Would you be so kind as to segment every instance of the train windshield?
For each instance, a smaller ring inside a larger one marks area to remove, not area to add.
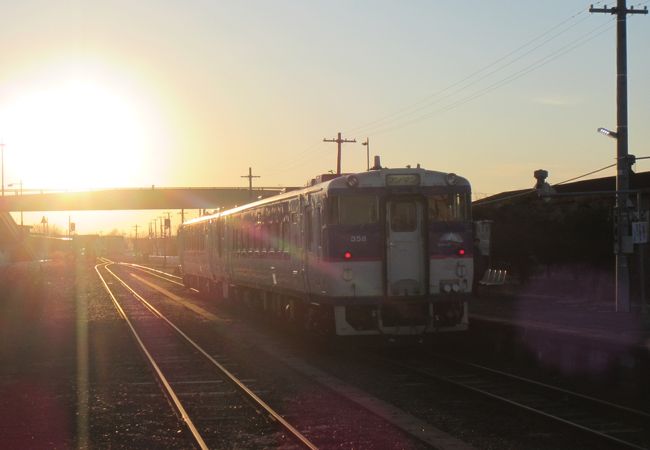
[[[428,196],[428,213],[429,221],[440,221],[444,222],[451,221],[465,221],[470,219],[469,198],[469,194],[465,193],[446,193],[444,194],[436,194]]]
[[[331,198],[329,219],[331,224],[352,225],[356,225],[373,224],[378,222],[378,197],[374,195],[346,195],[344,196],[335,196]]]

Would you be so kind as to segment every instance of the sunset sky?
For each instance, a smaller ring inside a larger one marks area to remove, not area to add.
[[[469,178],[478,196],[533,186],[533,170],[547,168],[552,184],[614,163],[615,142],[595,132],[599,126],[615,129],[615,17],[588,13],[590,3],[578,0],[449,2],[416,0],[276,1],[45,1],[3,2],[0,32],[0,138],[4,144],[4,184],[23,182],[23,190],[161,186],[244,186],[249,165],[260,178],[254,182],[262,186],[301,185],[310,177],[336,168],[336,144],[321,142],[343,131],[343,137],[359,141],[343,146],[343,171],[365,171],[367,154],[360,142],[369,137],[372,154],[380,154],[384,165],[391,167],[420,164],[429,169],[455,172]],[[650,157],[650,15],[628,16],[629,151],[633,154]],[[89,214],[74,213],[80,233],[120,228],[130,233],[132,224],[147,227],[148,218],[115,214],[100,219],[121,218],[101,227]],[[650,170],[650,159],[637,163],[636,171]],[[649,3],[628,1],[628,6],[643,7]],[[613,168],[596,176],[615,174]]]

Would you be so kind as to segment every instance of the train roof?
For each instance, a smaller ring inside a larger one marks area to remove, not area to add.
[[[311,180],[307,186],[250,203],[223,211],[189,220],[184,225],[207,221],[225,215],[255,207],[311,193],[319,192],[325,190],[344,190],[358,188],[366,188],[391,186],[426,186],[430,187],[439,186],[455,186],[469,188],[470,184],[468,180],[453,173],[442,172],[423,169],[406,167],[393,169],[383,168],[364,172],[343,174],[339,176],[328,174],[318,176]]]

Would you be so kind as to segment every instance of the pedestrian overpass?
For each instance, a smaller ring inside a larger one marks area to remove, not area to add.
[[[199,188],[160,188],[152,186],[151,188],[133,188],[113,189],[73,192],[51,192],[27,193],[0,197],[0,212],[33,212],[37,211],[130,210],[189,209],[209,209],[228,208],[271,196],[283,192],[283,188],[258,188],[250,190],[246,188],[211,187]]]

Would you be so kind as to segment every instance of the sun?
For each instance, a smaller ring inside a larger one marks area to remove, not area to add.
[[[0,122],[2,137],[14,155],[13,161],[17,167],[12,168],[15,177],[20,177],[26,185],[39,186],[45,189],[67,189],[71,190],[109,187],[132,186],[142,168],[143,154],[149,129],[142,106],[124,90],[103,80],[96,80],[85,77],[68,77],[47,82],[42,81],[23,87],[15,93],[8,106],[0,111]]]

